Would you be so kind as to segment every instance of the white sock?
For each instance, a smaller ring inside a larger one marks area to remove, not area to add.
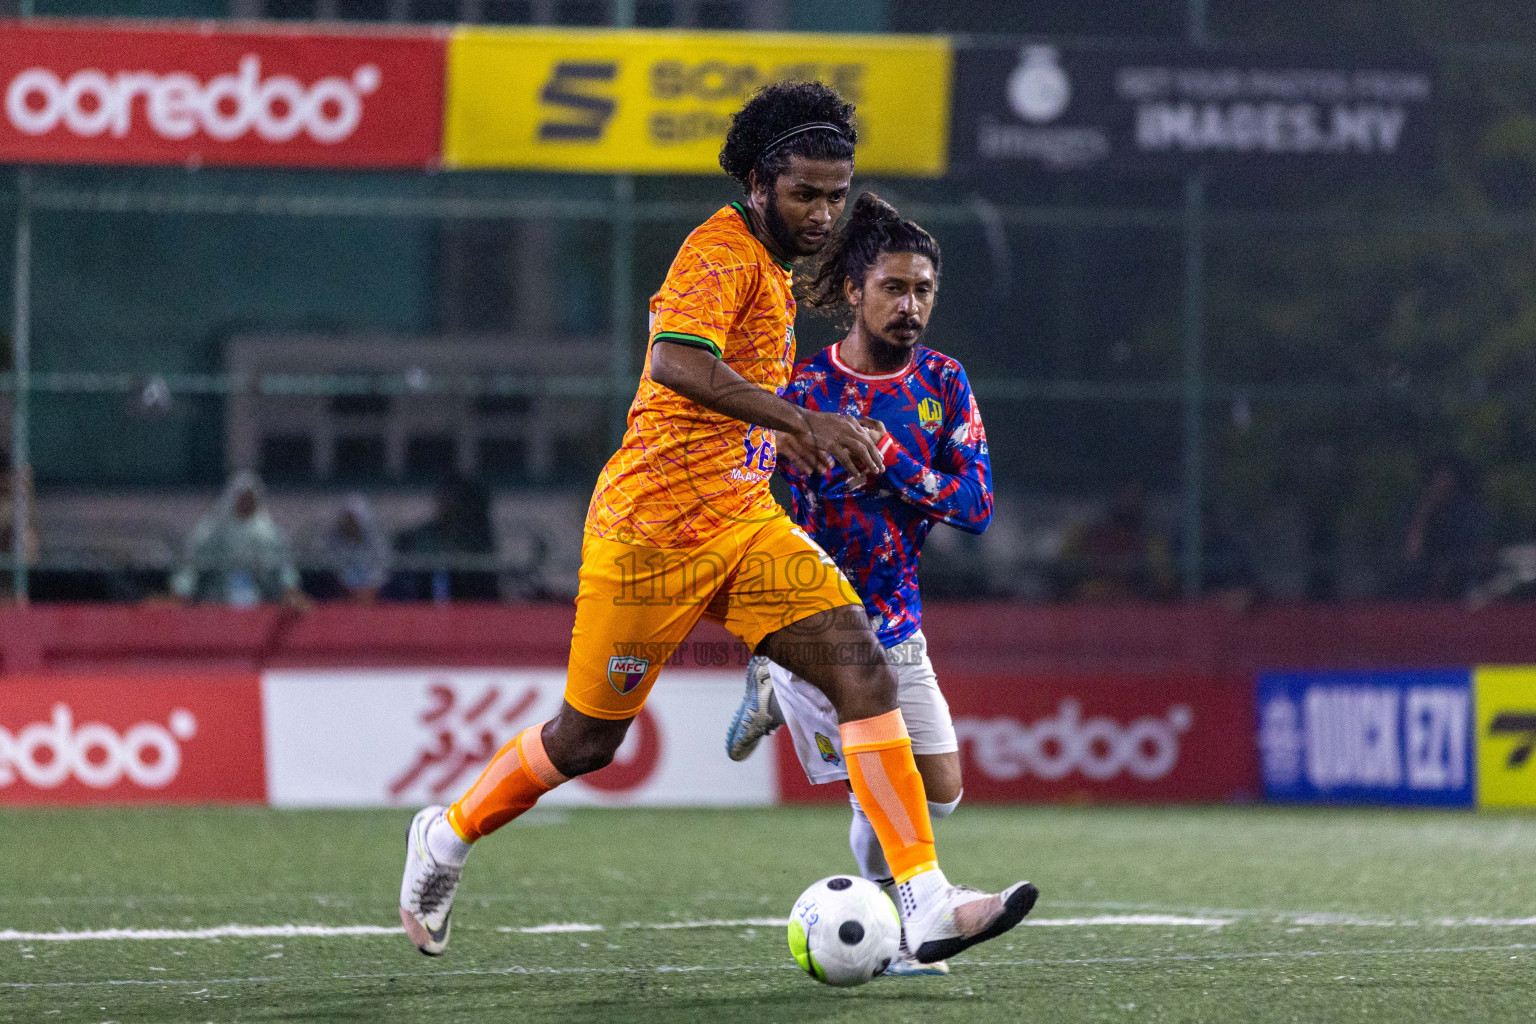
[[[854,794],[850,791],[849,798],[853,812],[849,836],[850,847],[862,877],[881,883],[892,878],[893,874],[886,859],[872,824]],[[928,800],[931,820],[937,820],[949,817],[958,806],[963,796],[963,792],[953,800],[942,803]]]
[[[849,835],[850,847],[862,877],[880,883],[892,878],[892,873],[872,824],[854,794],[850,791],[849,798],[853,813]]]
[[[897,904],[903,921],[907,921],[918,910],[929,905],[935,900],[943,896],[950,889],[950,884],[941,869],[936,867],[916,875],[897,886],[899,898]]]
[[[949,817],[958,806],[963,796],[963,791],[953,800],[946,803],[940,803],[929,799],[928,804],[931,820],[937,820]]]
[[[445,814],[440,814],[429,823],[426,830],[426,845],[434,860],[440,864],[462,868],[473,845],[460,838],[449,823]]]

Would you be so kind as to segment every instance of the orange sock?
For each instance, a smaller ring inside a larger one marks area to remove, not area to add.
[[[542,795],[568,780],[552,765],[541,739],[544,722],[524,730],[500,749],[470,789],[447,810],[447,819],[454,830],[465,842],[472,842],[494,831],[531,808]]]
[[[904,882],[919,874],[937,868],[936,852],[924,785],[911,751],[911,741],[899,708],[879,716],[840,724],[840,735],[853,791],[869,818],[897,883]]]

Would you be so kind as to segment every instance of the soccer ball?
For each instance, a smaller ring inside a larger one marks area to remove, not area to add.
[[[804,891],[791,910],[788,932],[789,947],[798,964],[816,980],[839,988],[864,984],[882,973],[898,953],[901,929],[900,917],[893,903],[877,884],[862,878],[838,875],[819,880]]]

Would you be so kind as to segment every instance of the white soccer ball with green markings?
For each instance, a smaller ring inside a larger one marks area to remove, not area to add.
[[[819,880],[804,891],[791,910],[788,932],[789,946],[799,966],[818,981],[840,988],[862,985],[883,973],[898,952],[901,926],[896,907],[878,885],[863,878],[839,875]]]

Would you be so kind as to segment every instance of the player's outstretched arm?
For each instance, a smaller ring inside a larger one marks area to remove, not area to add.
[[[882,473],[884,465],[873,439],[856,418],[802,408],[748,381],[708,350],[658,338],[652,346],[650,374],[653,381],[714,412],[790,435],[810,449],[828,454],[851,473],[865,475]]]
[[[912,456],[876,420],[862,420],[866,426],[879,428],[882,435],[879,444],[885,467],[884,477],[902,500],[921,509],[934,518],[967,532],[981,534],[990,523],[993,507],[990,461],[983,445],[949,442],[940,453],[935,466],[929,466]]]

